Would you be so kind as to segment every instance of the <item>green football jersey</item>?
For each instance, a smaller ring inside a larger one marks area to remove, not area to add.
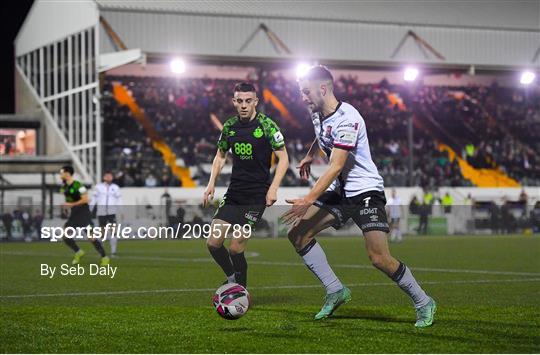
[[[84,184],[76,180],[75,179],[71,185],[64,184],[59,191],[65,196],[65,202],[76,202],[80,200],[82,195],[88,191]],[[84,212],[89,210],[88,204],[82,204],[84,205],[75,206],[71,208],[71,216]]]
[[[233,156],[233,162],[232,173],[228,193],[248,193],[252,196],[266,193],[270,185],[270,172],[272,152],[285,146],[284,138],[277,124],[269,117],[261,113],[257,113],[255,118],[249,122],[244,122],[237,116],[232,117],[225,122],[222,132],[217,144],[219,149],[224,152],[228,152],[230,150]]]

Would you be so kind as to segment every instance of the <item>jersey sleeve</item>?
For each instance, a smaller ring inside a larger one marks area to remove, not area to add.
[[[222,151],[223,152],[227,152],[230,148],[229,138],[232,124],[231,118],[225,122],[221,134],[218,140],[217,145],[218,149]]]
[[[75,186],[78,192],[82,195],[88,191],[85,185],[83,184],[78,181],[75,182],[76,186]]]
[[[341,118],[338,122],[335,130],[333,130],[334,140],[334,147],[347,150],[351,150],[356,148],[358,139],[359,133],[362,128],[363,122],[362,118],[360,116],[352,115],[346,115]]]
[[[262,121],[263,128],[272,150],[277,150],[285,146],[285,143],[283,135],[280,130],[277,124],[273,120],[266,116]]]

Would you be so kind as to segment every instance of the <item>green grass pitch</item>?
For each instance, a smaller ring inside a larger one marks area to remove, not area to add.
[[[112,262],[119,268],[114,279],[104,276],[56,276],[52,279],[40,275],[40,263],[56,266],[70,262],[71,254],[63,243],[0,243],[0,352],[83,352],[114,353],[135,352],[200,353],[207,352],[230,353],[394,353],[470,353],[540,353],[540,238],[536,236],[455,236],[451,237],[409,237],[404,243],[390,245],[394,255],[408,264],[421,284],[438,302],[438,313],[433,327],[421,331],[414,328],[415,315],[409,299],[385,276],[369,265],[361,238],[319,238],[336,273],[352,289],[353,301],[338,310],[332,319],[314,322],[313,317],[323,303],[324,290],[285,239],[254,239],[249,242],[249,289],[252,296],[252,307],[245,317],[235,321],[222,320],[214,311],[210,298],[224,278],[217,266],[210,260],[203,241],[128,241],[119,243],[120,256]],[[87,254],[83,259],[83,265],[98,261],[97,254],[88,242],[80,242]]]

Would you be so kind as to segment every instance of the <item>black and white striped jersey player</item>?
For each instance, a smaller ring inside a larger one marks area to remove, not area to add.
[[[327,294],[323,307],[314,319],[322,319],[330,316],[341,305],[351,300],[351,291],[342,284],[329,265],[322,247],[317,243],[315,236],[321,231],[329,227],[340,228],[347,220],[352,219],[363,232],[367,252],[373,266],[385,273],[412,299],[417,314],[416,327],[429,327],[433,322],[436,306],[435,301],[424,292],[407,266],[393,257],[390,253],[387,240],[389,229],[385,208],[384,183],[371,157],[365,121],[359,112],[350,104],[338,101],[333,92],[333,76],[325,66],[314,66],[298,81],[300,88],[302,99],[312,113],[312,121],[315,128],[316,138],[306,156],[299,164],[300,173],[303,178],[308,178],[312,161],[319,148],[329,157],[329,163],[327,169],[318,179],[305,197],[286,201],[292,204],[292,208],[282,216],[284,222],[293,225],[288,234],[289,239],[310,270],[314,273],[324,286]]]

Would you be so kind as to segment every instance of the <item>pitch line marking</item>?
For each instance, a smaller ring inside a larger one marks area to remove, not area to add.
[[[211,292],[216,290],[213,288],[199,288],[197,289],[168,289],[146,290],[107,291],[93,292],[64,293],[46,294],[34,294],[12,295],[0,295],[0,299],[21,298],[46,297],[86,296],[118,295],[137,294],[168,293],[201,292]],[[441,281],[429,281],[421,282],[422,285],[471,284],[511,283],[516,282],[539,282],[540,278],[531,278],[529,279],[514,279],[492,280],[463,280]],[[311,285],[290,285],[253,287],[249,289],[256,290],[291,289],[319,288],[323,288],[321,284]],[[364,283],[348,284],[347,287],[360,287],[383,286],[395,286],[394,282],[375,282],[371,283]]]

